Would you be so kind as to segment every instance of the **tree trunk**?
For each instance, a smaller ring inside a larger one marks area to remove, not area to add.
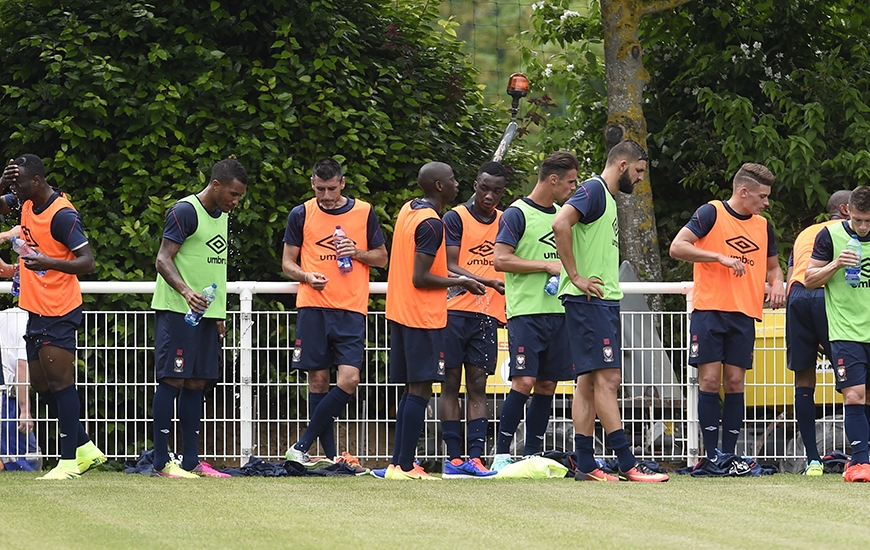
[[[690,0],[661,0],[653,1],[631,0],[600,0],[603,23],[606,77],[608,104],[608,121],[604,132],[608,150],[622,139],[631,138],[646,148],[647,129],[643,110],[643,92],[649,76],[642,63],[642,48],[639,42],[638,29],[640,19],[643,15],[669,9],[688,2]],[[618,194],[620,245],[621,260],[629,260],[641,281],[661,280],[661,266],[650,180],[648,175],[638,183],[632,195]]]

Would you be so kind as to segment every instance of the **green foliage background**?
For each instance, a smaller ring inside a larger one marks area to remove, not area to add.
[[[639,33],[644,65],[649,74],[644,108],[657,229],[665,280],[691,280],[691,264],[670,260],[667,251],[672,238],[702,202],[730,196],[731,179],[742,162],[759,162],[768,165],[778,178],[765,214],[773,221],[783,265],[798,232],[820,217],[829,195],[837,190],[870,183],[870,39],[866,30],[870,21],[870,5],[852,0],[778,2],[774,0],[693,0],[681,6],[643,17]],[[597,2],[586,12],[569,0],[544,0],[534,11],[529,25],[533,29],[521,42],[525,72],[543,90],[529,100],[537,107],[530,113],[540,128],[536,138],[546,148],[556,146],[576,151],[585,171],[600,170],[606,155],[601,131],[606,120],[607,104],[601,48],[604,36]],[[559,50],[540,54],[545,45]],[[564,89],[565,106],[557,98]]]
[[[231,218],[230,280],[279,280],[283,229],[288,210],[310,196],[310,168],[316,159],[333,155],[343,163],[348,179],[348,194],[372,201],[390,239],[392,220],[401,203],[417,193],[416,172],[425,161],[442,160],[452,164],[468,196],[476,167],[491,156],[500,136],[504,117],[485,105],[475,81],[476,74],[446,22],[439,23],[437,3],[415,0],[356,2],[273,0],[250,4],[212,1],[170,1],[152,5],[128,1],[101,3],[73,0],[59,6],[56,2],[7,0],[0,2],[0,129],[2,154],[9,158],[30,151],[46,159],[49,182],[68,191],[81,213],[99,266],[91,278],[102,280],[150,280],[167,208],[177,199],[203,188],[212,163],[234,154],[247,168],[250,180],[247,194]],[[509,160],[522,181],[532,165],[528,155],[516,149]],[[145,298],[107,297],[99,299],[147,309]]]
[[[170,0],[158,3],[24,0],[0,0],[0,152],[5,160],[29,151],[46,160],[48,182],[67,191],[80,213],[98,264],[96,272],[82,279],[117,281],[151,281],[156,275],[154,260],[163,233],[165,211],[178,199],[202,189],[215,161],[236,156],[249,171],[248,192],[230,218],[229,280],[281,281],[282,236],[289,209],[311,197],[310,168],[317,159],[333,155],[343,164],[347,178],[346,194],[372,202],[390,243],[393,219],[403,202],[418,194],[415,175],[422,164],[436,159],[450,163],[461,183],[460,201],[469,197],[477,167],[492,156],[508,117],[484,103],[474,70],[455,35],[455,24],[440,19],[437,3],[424,0],[363,1],[295,0],[248,2]],[[147,368],[150,352],[132,365],[114,365],[114,358],[85,350],[80,356],[80,369],[90,381],[117,383],[139,379],[133,371]],[[102,394],[86,400],[90,416],[124,418],[123,410],[141,420],[150,401],[150,390],[138,385],[116,402]],[[150,295],[85,295],[89,310],[149,310]],[[534,158],[515,144],[505,162],[514,172],[514,188],[521,187],[533,171]],[[254,310],[277,310],[293,308],[293,295],[255,296]],[[275,372],[277,361],[263,360],[259,379],[294,380],[296,371]],[[139,452],[124,447],[124,437],[102,439],[103,434],[95,434],[108,454]],[[219,399],[232,407],[235,367],[228,365]],[[85,329],[82,338],[101,343],[100,327]],[[117,429],[146,432],[146,426],[117,423]],[[278,399],[265,389],[256,396],[261,402]],[[375,271],[375,280],[385,280],[386,271]],[[382,308],[382,296],[372,307]]]

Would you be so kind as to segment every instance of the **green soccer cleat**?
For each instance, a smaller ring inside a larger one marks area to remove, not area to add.
[[[107,460],[106,456],[93,442],[89,442],[81,446],[76,449],[76,461],[79,475],[86,472],[99,467],[104,464]]]
[[[804,471],[804,476],[822,476],[824,473],[824,468],[820,461],[814,460],[807,464],[806,468]]]
[[[79,479],[80,476],[77,465],[75,460],[70,459],[68,460],[60,460],[54,468],[41,477],[35,478],[38,480],[72,480]]]
[[[152,476],[176,478],[198,479],[200,476],[195,473],[185,470],[175,462],[171,461],[166,464],[162,470],[158,470],[154,469],[152,472]]]

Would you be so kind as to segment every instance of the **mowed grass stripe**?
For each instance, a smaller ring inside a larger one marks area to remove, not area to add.
[[[846,484],[838,474],[812,478],[783,474],[763,478],[695,479],[676,475],[666,484],[576,482],[572,480],[459,480],[395,482],[371,478],[255,478],[175,480],[109,472],[91,472],[76,482],[38,482],[32,473],[4,472],[0,476],[0,506],[4,509],[2,547],[19,548],[312,548],[629,548],[822,548],[847,545],[865,545],[870,538],[869,524],[854,520],[870,514],[870,484]]]

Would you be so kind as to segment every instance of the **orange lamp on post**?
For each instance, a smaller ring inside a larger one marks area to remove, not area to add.
[[[528,94],[529,88],[529,82],[527,77],[521,73],[515,73],[510,76],[507,88],[507,92],[512,98],[512,104],[510,109],[511,119],[495,152],[492,161],[501,162],[505,155],[517,132],[518,126],[516,122],[520,99]]]

